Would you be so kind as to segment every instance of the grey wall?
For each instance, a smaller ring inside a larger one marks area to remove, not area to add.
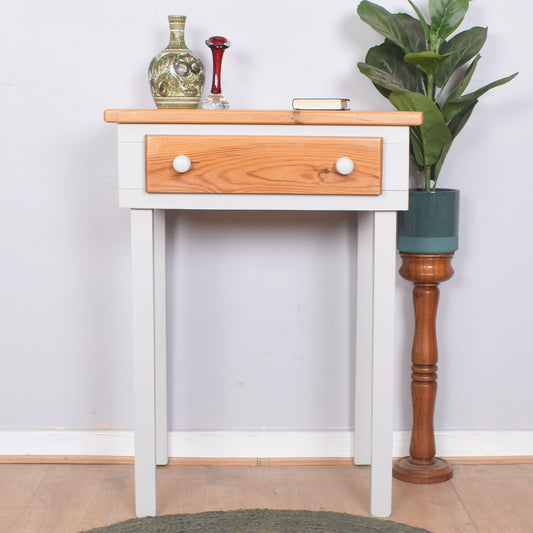
[[[0,395],[0,428],[84,428],[133,426],[129,274],[129,220],[127,211],[117,208],[115,126],[103,123],[104,108],[153,108],[145,71],[152,56],[167,45],[167,14],[187,14],[187,43],[211,65],[204,38],[215,33],[225,35],[233,41],[223,64],[223,88],[234,109],[289,109],[294,96],[347,96],[355,110],[391,108],[354,66],[379,38],[357,18],[352,0],[328,2],[227,0],[178,3],[167,1],[57,2],[21,1],[4,8],[0,47],[2,70],[0,88],[0,168],[2,184],[0,287],[0,356],[2,364]],[[168,239],[171,426],[176,429],[259,428],[325,429],[350,427],[352,414],[351,293],[353,286],[353,219],[347,213],[187,213],[169,215]],[[489,37],[473,83],[478,86],[520,69],[519,78],[483,98],[450,154],[440,185],[462,189],[461,247],[454,261],[456,276],[443,285],[439,312],[440,382],[436,425],[440,428],[491,429],[533,429],[532,394],[529,379],[533,372],[531,266],[533,255],[529,156],[533,145],[529,37],[533,6],[525,0],[508,0],[504,9],[496,2],[472,2],[465,26],[489,25]],[[396,395],[395,428],[410,427],[409,364],[412,321],[410,285],[398,277]],[[407,1],[383,1],[390,10],[409,9]]]

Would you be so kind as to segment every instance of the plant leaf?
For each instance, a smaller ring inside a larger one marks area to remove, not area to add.
[[[440,174],[440,172],[445,161],[447,155],[450,149],[453,142],[453,138],[443,149],[439,158],[437,162],[434,167],[433,174],[433,179],[435,183],[437,181]]]
[[[419,21],[404,13],[392,14],[382,7],[367,0],[363,0],[358,6],[357,11],[361,19],[381,35],[388,39],[398,46],[406,53],[420,52],[426,49],[424,32]]]
[[[390,96],[390,100],[396,108],[402,111],[421,111],[424,115],[424,123],[418,127],[420,132],[420,138],[422,142],[423,156],[423,161],[425,166],[433,165],[438,161],[445,146],[449,143],[452,138],[451,132],[447,126],[437,105],[428,97],[424,95],[416,93],[407,93],[393,92]]]
[[[478,100],[473,101],[469,107],[465,108],[462,112],[458,114],[451,120],[447,124],[452,135],[452,139],[444,148],[439,159],[435,165],[434,172],[434,176],[435,182],[438,178],[441,170],[453,141],[466,124],[474,108],[477,104]]]
[[[407,64],[404,60],[404,52],[397,46],[387,41],[386,43],[370,48],[365,59],[366,64],[379,69],[388,73],[410,92],[423,92],[423,83],[420,73],[414,65]],[[377,88],[387,99],[392,89],[386,89],[379,85],[375,84]]]
[[[428,49],[428,47],[430,40],[430,32],[429,27],[425,19],[420,11],[416,5],[410,0],[408,0],[408,1],[416,13],[418,17],[424,33],[426,44],[426,49]]]
[[[502,78],[484,86],[477,90],[472,93],[465,95],[453,100],[453,103],[457,103],[462,102],[471,101],[478,98],[493,88],[500,86],[510,81],[518,75],[518,72],[517,72],[507,77]]]
[[[443,43],[439,51],[442,55],[447,55],[446,59],[439,65],[435,73],[435,82],[438,87],[444,87],[449,80],[452,74],[460,67],[468,62],[480,51],[486,40],[487,34],[487,28],[478,27],[474,27],[456,35],[449,41]]]
[[[482,57],[478,54],[467,70],[464,77],[457,86],[447,98],[446,102],[451,101],[459,97],[463,94],[470,82],[475,71],[477,64]]]
[[[397,80],[394,76],[384,70],[380,69],[368,64],[359,62],[357,65],[361,73],[368,77],[374,84],[391,92],[409,92],[409,89],[403,85],[401,81]]]
[[[450,101],[447,101],[442,110],[442,114],[447,122],[462,111],[468,108],[470,104],[491,89],[509,82],[518,75],[518,71],[510,76],[502,78],[484,86],[473,92]]]
[[[433,73],[446,58],[446,56],[439,54],[435,52],[427,51],[417,53],[409,53],[404,56],[404,61],[409,64],[415,64],[422,68],[425,72],[429,74]]]
[[[474,108],[477,104],[478,100],[476,99],[467,107],[453,117],[447,124],[449,128],[453,138],[455,138],[463,128],[470,117]]]
[[[461,23],[468,9],[468,0],[429,0],[430,24],[430,36],[432,45],[438,51],[441,44]]]
[[[419,127],[410,127],[410,146],[412,155],[418,167],[424,168],[425,164],[424,159],[424,153],[421,135]]]

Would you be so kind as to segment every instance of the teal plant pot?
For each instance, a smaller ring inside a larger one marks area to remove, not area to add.
[[[420,189],[410,189],[409,194],[409,211],[398,212],[398,232],[397,247],[400,252],[418,254],[441,254],[454,253],[458,248],[459,210],[460,191],[455,189],[438,189],[433,192],[427,192]]]

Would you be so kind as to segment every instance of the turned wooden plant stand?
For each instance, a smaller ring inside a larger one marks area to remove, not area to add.
[[[450,479],[453,475],[453,470],[448,462],[436,456],[433,419],[437,387],[437,366],[438,356],[435,324],[439,295],[439,283],[450,279],[454,272],[451,263],[453,254],[440,254],[428,255],[401,253],[402,263],[400,270],[401,276],[414,283],[413,293],[415,317],[415,328],[412,352],[412,381],[411,388],[413,407],[413,423],[409,456],[398,460],[393,467],[393,476],[401,480],[416,483],[436,483]]]

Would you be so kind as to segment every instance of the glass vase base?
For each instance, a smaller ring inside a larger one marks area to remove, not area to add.
[[[230,105],[228,100],[221,94],[216,94],[210,93],[209,95],[201,99],[200,104],[200,109],[208,109],[212,110],[221,109],[229,109]]]

